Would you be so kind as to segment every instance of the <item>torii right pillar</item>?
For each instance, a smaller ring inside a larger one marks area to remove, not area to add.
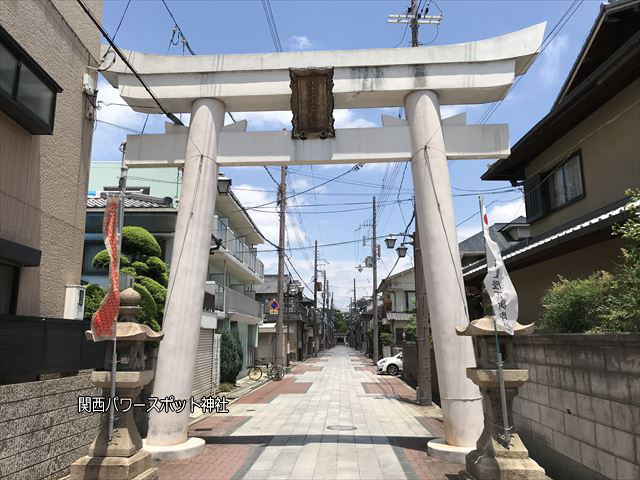
[[[457,238],[449,174],[439,107],[438,95],[434,91],[420,90],[409,93],[403,101],[409,126],[412,149],[411,165],[416,205],[416,214],[420,227],[420,243],[434,348],[438,373],[438,379],[445,433],[445,439],[428,442],[430,455],[457,461],[464,461],[464,456],[473,449],[483,429],[483,410],[479,388],[466,377],[466,368],[476,366],[471,338],[457,336],[456,327],[465,327],[468,323],[468,318]]]

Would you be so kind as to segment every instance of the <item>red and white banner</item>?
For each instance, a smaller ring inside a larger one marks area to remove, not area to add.
[[[518,301],[517,294],[504,264],[499,246],[496,243],[490,236],[488,219],[482,198],[480,198],[480,203],[485,244],[487,269],[487,274],[484,280],[484,285],[491,299],[496,323],[498,330],[504,331],[512,335],[514,334],[514,329],[518,316]]]
[[[114,340],[116,332],[116,325],[120,304],[119,277],[119,257],[118,252],[119,248],[118,229],[119,216],[120,196],[113,195],[108,197],[107,204],[105,210],[103,224],[103,230],[104,242],[110,258],[109,267],[109,285],[108,290],[99,307],[92,317],[91,327],[94,337],[94,341]]]

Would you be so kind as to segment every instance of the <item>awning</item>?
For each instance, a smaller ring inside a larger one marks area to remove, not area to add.
[[[261,323],[263,324],[259,324],[259,333],[275,333],[276,329],[276,323]]]
[[[410,313],[402,312],[387,312],[386,316],[389,320],[398,321],[407,321],[411,320],[411,319],[414,314]]]
[[[236,322],[241,323],[252,325],[256,325],[260,323],[261,319],[257,317],[252,316],[236,312],[231,312],[229,315],[229,319]]]

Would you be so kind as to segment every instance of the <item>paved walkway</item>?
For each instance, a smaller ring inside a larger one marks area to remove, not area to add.
[[[193,425],[190,434],[204,438],[207,444],[204,452],[196,458],[160,463],[161,479],[306,479],[420,479],[457,480],[463,465],[441,463],[426,455],[426,444],[429,439],[442,434],[438,407],[421,407],[414,404],[415,392],[398,378],[376,375],[370,361],[353,349],[339,346],[299,365],[282,382],[270,382],[233,403],[229,408],[229,413],[213,415]]]

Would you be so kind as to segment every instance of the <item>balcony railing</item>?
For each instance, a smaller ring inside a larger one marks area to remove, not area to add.
[[[222,221],[216,217],[214,235],[218,238],[222,240],[222,246],[231,254],[248,267],[251,271],[255,273],[262,279],[264,275],[264,267],[262,262],[258,259],[254,250],[250,248]]]
[[[208,281],[205,287],[205,300],[204,309],[212,310],[212,308],[219,311],[223,311],[228,314],[233,313],[239,313],[262,319],[262,308],[260,303],[245,295],[232,289],[219,285],[214,282]]]

